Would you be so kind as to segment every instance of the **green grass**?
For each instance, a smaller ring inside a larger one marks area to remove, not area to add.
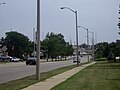
[[[68,79],[64,82],[58,85],[51,89],[52,90],[120,90],[120,62],[118,63],[119,62],[115,63],[111,63],[106,61],[101,61],[99,62],[98,62],[95,64],[84,69],[70,78]]]
[[[73,66],[68,66],[64,67],[54,70],[47,72],[41,73],[41,80],[39,81],[35,80],[35,75],[30,76],[17,80],[11,81],[6,83],[0,84],[0,90],[20,90],[28,86],[33,84],[44,80],[53,76],[61,73],[76,67],[78,65],[71,65]]]

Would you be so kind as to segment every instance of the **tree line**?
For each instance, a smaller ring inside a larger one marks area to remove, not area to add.
[[[23,56],[28,55],[32,56],[31,55],[32,52],[33,54],[34,49],[33,51],[34,47],[34,42],[29,40],[30,39],[26,36],[22,34],[15,31],[10,31],[12,32],[6,32],[5,35],[6,35],[4,39],[3,36],[0,40],[1,48],[4,46],[8,47],[7,48],[7,51],[9,56],[15,56],[21,58],[23,58]],[[67,42],[65,40],[63,35],[61,34],[56,34],[52,32],[51,33],[47,33],[47,34],[44,40],[39,42],[41,43],[41,52],[43,52],[46,59],[47,58],[59,58],[59,56],[64,57],[71,55],[72,55],[73,51],[72,45],[71,45]]]
[[[114,42],[110,43],[106,42],[101,42],[103,43],[99,43],[95,45],[96,49],[95,54],[97,59],[98,58],[102,58],[103,57],[108,58],[108,57],[110,54],[114,57],[120,57],[120,42]]]

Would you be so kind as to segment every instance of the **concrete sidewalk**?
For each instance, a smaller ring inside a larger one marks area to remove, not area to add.
[[[28,87],[23,89],[24,90],[49,90],[53,87],[68,79],[69,78],[80,71],[81,70],[87,67],[88,66],[95,64],[95,62],[91,62],[91,63],[83,65],[80,66],[67,71],[63,73],[57,75],[45,80],[45,81],[40,82],[32,85]]]

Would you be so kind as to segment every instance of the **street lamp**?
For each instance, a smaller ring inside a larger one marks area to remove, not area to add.
[[[120,32],[117,33],[120,35]]]
[[[82,26],[78,26],[78,27],[82,27],[83,29],[87,31],[87,49],[88,61],[89,63],[89,33],[88,29]]]
[[[35,59],[35,48],[36,44],[35,46],[36,42],[36,32],[34,27],[33,29],[33,38],[34,48],[33,53],[34,51],[33,55]]]
[[[73,9],[66,7],[61,7],[61,9],[67,9],[73,12],[74,14],[75,12],[76,22],[76,40],[77,52],[77,65],[79,65],[78,56],[78,31],[77,18],[77,11],[74,11]]]
[[[94,55],[94,32],[89,31],[91,34],[92,32],[92,54],[93,62],[95,58]]]
[[[36,80],[40,80],[40,0],[37,0],[37,38],[36,36],[37,40],[37,49],[36,52],[37,50],[36,54],[37,58],[36,63]]]
[[[0,5],[5,4],[7,3],[0,3]]]

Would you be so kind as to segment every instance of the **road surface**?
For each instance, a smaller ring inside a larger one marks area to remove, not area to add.
[[[0,64],[0,84],[3,83],[13,80],[19,79],[24,77],[32,75],[36,73],[36,66],[34,65],[25,65],[25,62],[19,62],[17,63],[12,63],[4,65]],[[77,64],[72,62],[74,61],[70,60],[68,60],[66,61],[51,62],[48,62],[40,63],[40,72],[44,72],[52,70],[58,68],[71,65],[73,64]],[[86,56],[81,59],[81,63],[86,62],[87,62],[87,58]]]

